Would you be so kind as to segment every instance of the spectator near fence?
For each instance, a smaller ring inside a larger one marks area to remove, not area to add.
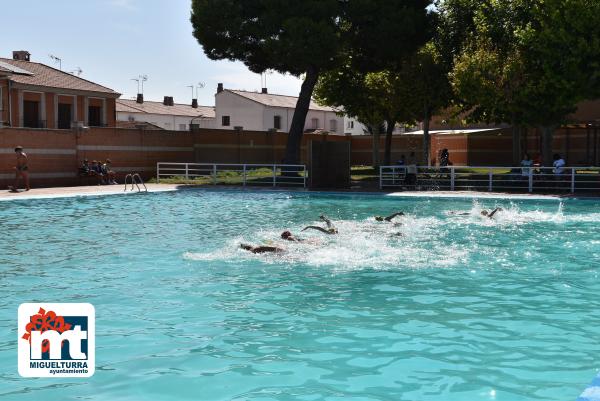
[[[521,166],[521,173],[522,177],[528,177],[532,172],[531,170],[533,166],[533,161],[530,157],[528,153],[525,153],[522,160],[520,164]]]
[[[566,164],[565,160],[558,154],[553,155],[554,162],[553,163],[554,170],[553,168],[553,173],[558,176],[558,175],[562,175],[564,172],[564,168]]]

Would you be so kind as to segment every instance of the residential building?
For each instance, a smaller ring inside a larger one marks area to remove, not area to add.
[[[30,61],[30,53],[26,51],[14,51],[12,59],[0,58],[0,126],[63,129],[70,129],[74,126],[115,126],[115,100],[121,95],[111,89],[71,74],[40,63]]]
[[[240,127],[244,130],[253,131],[265,131],[274,130],[282,132],[289,132],[298,97],[270,94],[265,88],[260,92],[224,89],[223,85],[219,83],[215,97],[215,128],[225,130]],[[338,114],[336,110],[330,107],[322,106],[311,100],[309,110],[305,122],[304,131],[324,130],[332,133],[344,134],[344,117]]]
[[[163,102],[151,101],[144,101],[143,96],[139,93],[136,100],[118,99],[116,103],[117,119],[120,122],[128,122],[135,123],[137,122],[148,123],[166,130],[183,131],[190,131],[190,124],[196,125],[200,128],[214,128],[215,122],[215,108],[210,106],[199,106],[195,98],[191,104],[182,104],[174,103],[172,97],[165,96]]]

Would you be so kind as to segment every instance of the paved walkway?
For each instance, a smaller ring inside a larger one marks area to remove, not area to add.
[[[13,193],[6,190],[0,190],[0,201],[24,199],[56,198],[65,197],[87,196],[112,195],[132,193],[136,193],[137,189],[133,192],[130,191],[131,187],[129,184],[127,192],[124,191],[124,185],[108,185],[106,186],[81,186],[69,187],[41,188],[35,189],[25,192]],[[177,190],[178,185],[162,184],[146,184],[149,192],[158,192],[173,191]]]

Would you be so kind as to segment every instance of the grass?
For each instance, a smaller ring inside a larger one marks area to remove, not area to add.
[[[243,185],[244,180],[242,171],[219,171],[214,179],[211,175],[204,175],[196,177],[187,177],[179,175],[166,178],[162,177],[159,183],[179,185],[210,185],[214,184],[223,185]],[[273,179],[273,170],[268,168],[260,168],[246,171],[246,185],[272,185]],[[277,180],[298,182],[296,186],[302,184],[301,175],[295,175],[291,178],[282,176],[280,170],[277,173]],[[157,183],[156,178],[152,178],[147,182],[152,183]],[[278,186],[283,186],[279,182]]]

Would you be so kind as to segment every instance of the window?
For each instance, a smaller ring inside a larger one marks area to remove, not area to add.
[[[179,130],[182,131],[186,131],[187,129],[187,124],[179,124]]]
[[[88,125],[91,126],[100,126],[102,125],[101,112],[102,111],[101,107],[95,106],[89,106],[88,109]]]
[[[332,132],[336,132],[337,130],[337,120],[333,119],[331,120],[330,121],[330,131]]]
[[[281,129],[281,116],[276,115],[275,117],[274,115],[274,123],[273,127],[276,129]]]
[[[70,129],[71,127],[72,116],[71,114],[72,108],[71,104],[58,103],[58,114],[57,129]]]
[[[230,126],[230,116],[222,116],[222,126]]]
[[[347,123],[347,128],[352,129],[354,128],[354,122],[353,120],[349,120]]]
[[[312,128],[313,129],[318,129],[319,127],[319,120],[318,118],[314,118],[311,120]]]
[[[23,126],[31,128],[42,128],[42,122],[40,121],[39,106],[39,102],[35,101],[29,101],[25,100],[23,103]]]

